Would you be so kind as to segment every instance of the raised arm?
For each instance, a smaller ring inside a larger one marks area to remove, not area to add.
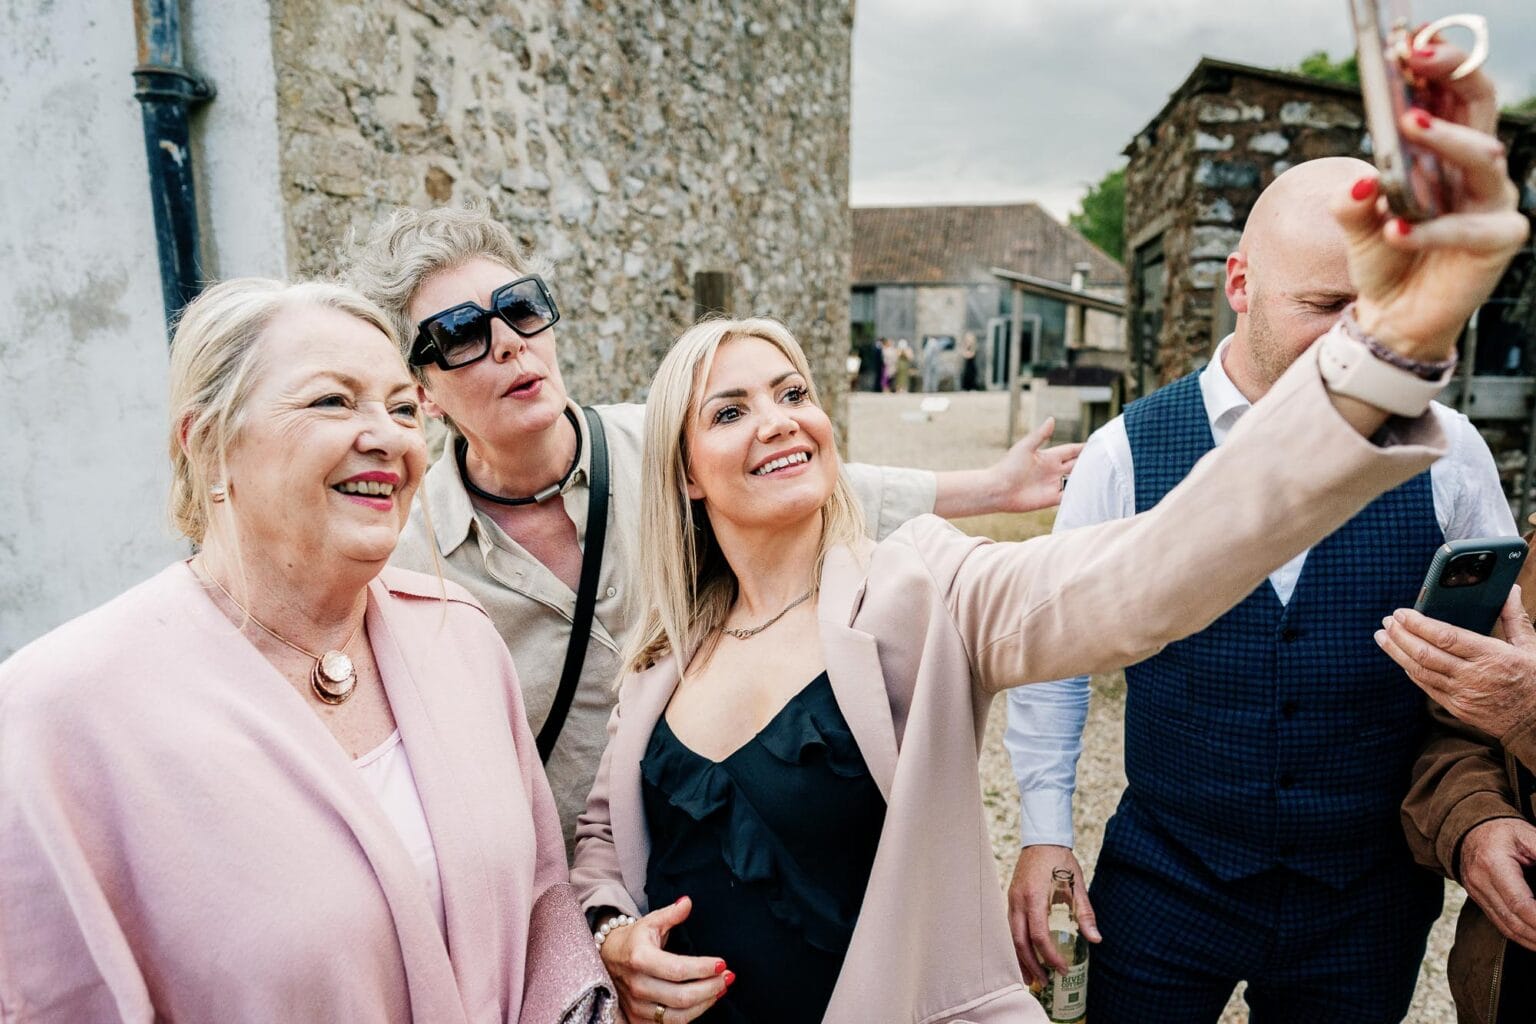
[[[1391,389],[1360,386],[1359,378],[1337,372],[1341,362],[1393,376],[1339,335],[1306,352],[1214,451],[1152,511],[1129,520],[1033,541],[1019,547],[973,544],[960,564],[938,569],[934,578],[951,581],[948,597],[982,685],[990,689],[1118,667],[1146,658],[1166,644],[1204,628],[1281,564],[1326,536],[1378,495],[1426,468],[1445,448],[1444,436],[1431,414],[1393,421],[1391,430],[1376,436],[1388,419],[1380,405],[1411,407],[1386,393],[1423,391],[1417,377],[1393,377]],[[1350,274],[1359,292],[1354,319],[1371,340],[1401,359],[1433,364],[1450,354],[1464,322],[1481,304],[1529,233],[1498,141],[1487,133],[1497,112],[1490,87],[1479,72],[1446,86],[1459,97],[1458,124],[1412,111],[1402,118],[1403,133],[1459,172],[1450,214],[1411,227],[1389,216],[1374,177],[1363,178],[1331,205],[1348,238]],[[1445,78],[1454,55],[1428,62],[1419,70]],[[1328,387],[1320,352],[1330,353]]]

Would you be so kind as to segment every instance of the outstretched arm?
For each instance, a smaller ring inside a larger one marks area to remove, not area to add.
[[[982,685],[990,689],[1119,667],[1146,658],[1170,642],[1204,628],[1289,558],[1318,542],[1380,494],[1427,467],[1445,448],[1444,434],[1432,415],[1393,420],[1391,434],[1379,434],[1388,414],[1366,402],[1333,393],[1324,383],[1317,347],[1305,353],[1216,449],[1152,510],[1129,520],[1008,546],[971,544],[961,564],[930,565],[937,579],[952,579],[948,597]],[[1400,357],[1434,363],[1451,353],[1462,326],[1487,296],[1529,232],[1498,141],[1487,133],[1496,110],[1487,80],[1477,73],[1448,86],[1464,98],[1456,123],[1409,111],[1401,121],[1405,134],[1459,172],[1450,213],[1410,228],[1390,216],[1373,175],[1336,197],[1331,209],[1347,234],[1350,274],[1359,291],[1355,314],[1360,327]],[[1455,62],[1452,56],[1437,56],[1417,70],[1444,78]],[[1104,624],[1085,636],[1083,622]]]

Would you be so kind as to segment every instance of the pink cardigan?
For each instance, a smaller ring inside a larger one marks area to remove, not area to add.
[[[820,642],[835,696],[889,809],[854,934],[825,1018],[826,1024],[1007,1024],[1046,1020],[1041,1008],[1025,991],[1006,922],[977,779],[977,761],[991,698],[1004,687],[1123,667],[1210,623],[1296,553],[1324,538],[1377,495],[1424,471],[1445,447],[1433,415],[1397,425],[1396,443],[1379,447],[1362,438],[1333,410],[1312,355],[1305,356],[1157,508],[1134,518],[1012,545],[968,537],[929,515],[915,519],[870,550],[834,549],[825,560],[818,609]],[[650,910],[644,889],[650,848],[638,761],[679,680],[675,658],[625,679],[609,728],[610,741],[579,829],[572,880],[587,907],[611,906],[633,914]]]
[[[529,911],[541,891],[567,876],[555,809],[526,722],[512,661],[482,609],[452,583],[445,603],[437,579],[390,568],[370,585],[366,626],[436,846],[447,924],[446,947],[413,862],[341,747],[301,697],[211,603],[185,563],[176,565],[28,646],[0,667],[0,1022],[139,1022],[417,1021],[441,1024],[516,1020],[521,1002]]]

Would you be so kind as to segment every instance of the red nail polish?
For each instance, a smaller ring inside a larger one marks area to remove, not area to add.
[[[735,972],[727,971],[724,976],[724,981],[727,988],[728,988],[733,984],[736,977]]]
[[[1427,47],[1423,48],[1415,49],[1411,52],[1413,57],[1419,59],[1427,59],[1432,58],[1435,54],[1437,50],[1433,47]]]
[[[722,960],[716,962],[714,972],[717,976],[726,973],[727,969],[726,963]]]
[[[1432,118],[1430,114],[1420,109],[1414,108],[1409,111],[1413,122],[1419,129],[1429,129],[1432,124]]]
[[[1377,180],[1373,177],[1363,177],[1355,182],[1351,191],[1352,198],[1357,201],[1362,201],[1374,195],[1377,187]]]
[[[1401,236],[1405,237],[1411,233],[1412,227],[1410,223],[1401,217],[1394,220],[1395,231]]]

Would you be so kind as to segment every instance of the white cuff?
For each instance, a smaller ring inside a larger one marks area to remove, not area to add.
[[[1036,789],[1020,789],[1020,846],[1053,845],[1071,848],[1074,844],[1072,809],[1072,792]]]

